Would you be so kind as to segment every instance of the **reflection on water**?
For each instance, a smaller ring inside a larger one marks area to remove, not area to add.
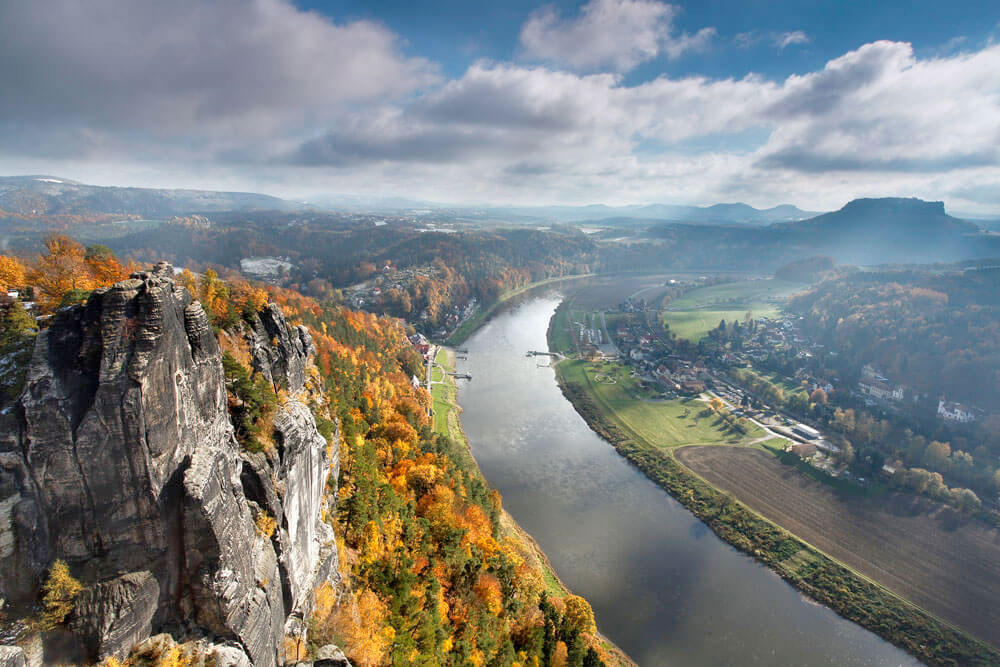
[[[463,424],[484,475],[503,495],[505,506],[522,526],[536,538],[567,585],[593,603],[600,629],[643,665],[917,665],[911,657],[865,630],[808,601],[770,571],[731,548],[594,434],[560,393],[552,369],[540,366],[525,351],[546,349],[545,331],[560,297],[551,293],[529,298],[497,316],[468,341],[468,361],[459,361],[459,370],[473,374],[472,382],[459,382]]]

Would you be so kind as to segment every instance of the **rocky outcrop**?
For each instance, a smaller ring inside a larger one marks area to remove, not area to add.
[[[335,541],[320,517],[328,501],[328,481],[336,480],[337,448],[318,433],[310,405],[322,405],[322,397],[313,384],[312,339],[305,327],[289,327],[277,306],[267,306],[244,331],[257,371],[264,374],[288,399],[275,415],[277,450],[269,455],[242,452],[232,435],[220,349],[203,309],[173,278],[173,268],[162,263],[111,287],[95,291],[85,305],[61,310],[47,330],[39,334],[22,399],[0,417],[0,554],[6,566],[0,572],[0,595],[16,604],[31,602],[46,568],[59,557],[85,585],[69,624],[93,660],[111,654],[123,657],[133,645],[163,628],[181,628],[195,639],[198,633],[235,644],[256,665],[274,665],[289,616],[301,619],[309,608],[317,577],[331,578],[337,570]],[[262,511],[277,519],[276,535],[260,534],[255,521]]]
[[[26,667],[26,661],[24,653],[20,647],[12,646],[0,646],[0,667]]]
[[[284,388],[293,393],[299,391],[306,382],[306,361],[316,352],[312,337],[305,326],[292,327],[287,324],[279,307],[271,303],[264,309],[256,314],[248,336],[254,360],[254,368],[272,382],[275,390]]]

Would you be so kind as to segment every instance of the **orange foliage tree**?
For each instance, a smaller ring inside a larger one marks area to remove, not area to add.
[[[26,268],[19,258],[12,256],[0,255],[0,290],[16,289],[25,286],[26,282]]]

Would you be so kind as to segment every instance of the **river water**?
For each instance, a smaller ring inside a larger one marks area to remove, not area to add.
[[[467,341],[468,360],[458,360],[458,370],[471,373],[473,381],[459,380],[462,421],[474,454],[487,479],[502,493],[506,509],[538,542],[567,586],[593,603],[599,629],[642,665],[919,665],[905,653],[826,608],[809,601],[772,572],[732,548],[594,434],[561,393],[545,357],[525,357],[527,350],[546,350],[546,325],[562,297],[553,291],[529,297],[501,312]]]

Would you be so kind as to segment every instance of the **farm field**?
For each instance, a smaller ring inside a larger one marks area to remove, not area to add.
[[[731,429],[716,415],[700,416],[707,403],[695,399],[645,400],[652,394],[644,392],[630,375],[627,368],[617,363],[592,363],[576,360],[560,362],[559,369],[567,381],[588,384],[594,397],[622,427],[636,435],[640,439],[661,450],[668,450],[677,446],[695,444],[745,444],[765,436],[766,432],[751,423],[745,435]]]
[[[806,287],[799,283],[774,279],[764,279],[714,285],[693,290],[670,302],[662,313],[663,320],[677,336],[695,342],[700,340],[723,319],[727,321],[742,320],[748,311],[756,318],[763,317],[773,318],[779,314],[779,305],[789,296]]]
[[[717,447],[688,447],[675,450],[675,457],[688,468],[770,520],[843,563],[934,614],[996,646],[1000,646],[1000,577],[995,564],[1000,561],[1000,531],[925,499],[903,494],[894,494],[877,500],[846,496],[785,466],[766,452],[747,448]]]

